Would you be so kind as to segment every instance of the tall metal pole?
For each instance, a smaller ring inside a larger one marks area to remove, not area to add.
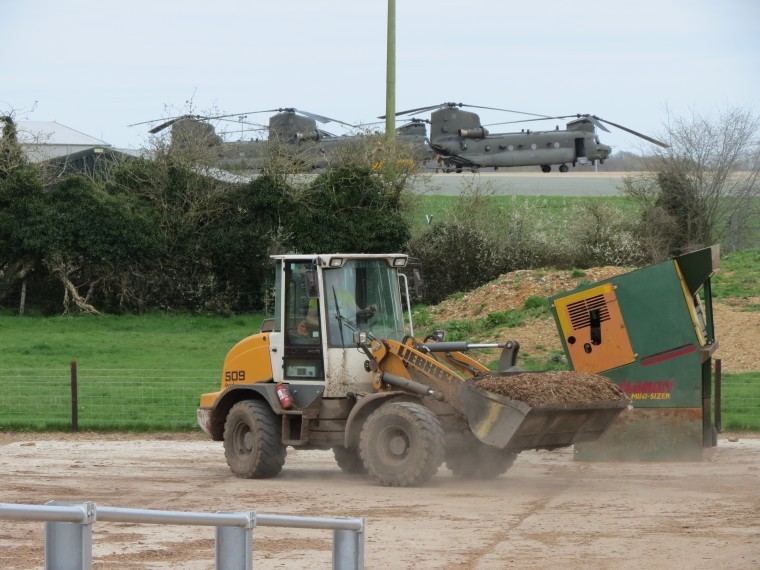
[[[395,46],[396,42],[395,26],[396,24],[396,0],[388,0],[387,48],[386,90],[386,143],[391,149],[395,142],[395,96],[396,68]]]

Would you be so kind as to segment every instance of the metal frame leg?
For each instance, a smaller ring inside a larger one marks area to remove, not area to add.
[[[45,505],[68,506],[82,506],[82,518],[80,522],[46,521],[44,525],[45,539],[45,570],[92,570],[92,525],[96,519],[96,511],[94,502],[79,503],[50,501]]]

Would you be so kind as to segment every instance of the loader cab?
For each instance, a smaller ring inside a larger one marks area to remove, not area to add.
[[[324,397],[343,397],[348,393],[372,388],[373,376],[362,366],[367,356],[357,349],[352,337],[355,331],[366,331],[372,338],[402,340],[405,334],[398,269],[406,262],[406,256],[392,255],[355,254],[348,256],[331,255],[315,256],[276,256],[275,311],[275,330],[270,335],[273,380],[298,385],[324,383]]]

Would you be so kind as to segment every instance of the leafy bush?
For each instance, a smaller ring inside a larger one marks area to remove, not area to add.
[[[398,206],[398,197],[396,191],[387,191],[381,178],[372,171],[371,167],[350,165],[333,168],[318,176],[310,186],[292,194],[289,210],[286,215],[286,226],[291,232],[290,244],[294,250],[304,253],[345,252],[362,253],[383,253],[400,251],[410,235],[409,226]]]
[[[500,249],[483,231],[460,223],[438,223],[430,226],[426,232],[408,243],[408,253],[420,262],[425,284],[424,301],[431,303],[436,303],[456,292],[474,288],[495,278],[502,272],[504,265]]]
[[[633,266],[640,265],[645,257],[636,235],[636,221],[627,217],[619,210],[603,202],[596,200],[583,201],[573,216],[573,223],[570,225],[567,238],[573,249],[573,266],[590,267],[610,265],[623,266]]]

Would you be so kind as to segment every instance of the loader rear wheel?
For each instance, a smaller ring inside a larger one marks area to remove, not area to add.
[[[436,472],[443,460],[445,445],[444,432],[437,417],[422,405],[410,402],[384,403],[368,417],[362,429],[360,437],[360,455],[370,477],[378,483],[385,486],[413,486],[422,484],[431,478]]]
[[[245,400],[234,405],[226,418],[224,433],[224,446],[227,462],[232,472],[237,476],[243,478],[269,478],[278,475],[284,465],[287,449],[282,443],[281,425],[280,418],[274,413],[266,402],[257,400]]]
[[[512,465],[517,456],[515,452],[500,449],[484,444],[479,441],[468,442],[465,447],[455,450],[448,451],[446,455],[446,465],[457,477],[472,479],[492,479],[498,477],[507,471]]]
[[[358,449],[354,448],[348,448],[341,446],[337,446],[332,448],[333,453],[336,461],[341,470],[345,473],[354,474],[362,474],[366,473],[366,468],[365,468],[360,455]]]

